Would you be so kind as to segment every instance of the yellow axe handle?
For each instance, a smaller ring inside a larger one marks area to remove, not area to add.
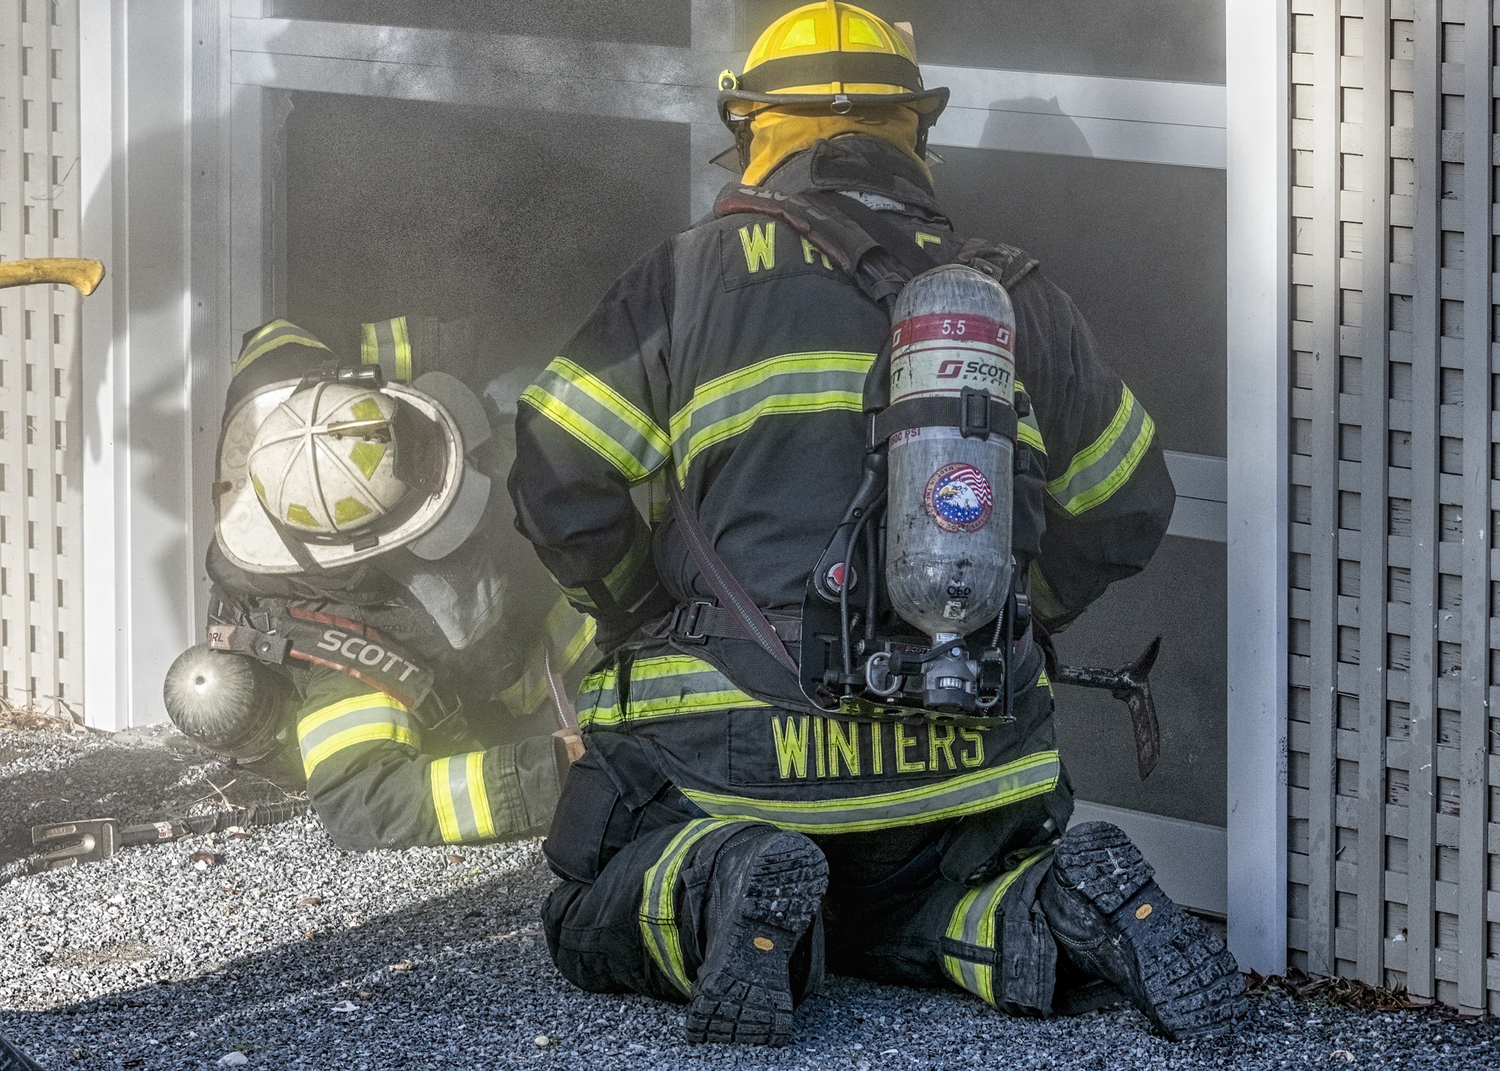
[[[98,260],[77,258],[33,258],[0,262],[0,288],[42,283],[65,284],[74,286],[82,295],[87,296],[95,290],[105,274],[104,264]]]

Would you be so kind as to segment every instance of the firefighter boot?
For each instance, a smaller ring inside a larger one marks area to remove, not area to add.
[[[1172,1040],[1225,1033],[1249,1010],[1235,958],[1217,935],[1166,897],[1153,878],[1154,870],[1122,830],[1108,823],[1094,822],[1070,828],[1058,843],[1051,872],[1041,885],[1038,898],[1059,948],[1077,968],[1114,984]]]
[[[794,1004],[820,985],[823,965],[820,904],[828,883],[828,862],[813,842],[799,833],[764,829],[728,843],[716,859],[706,909],[707,949],[693,986],[685,1021],[685,1036],[690,1043],[723,1042],[780,1046],[790,1041]]]

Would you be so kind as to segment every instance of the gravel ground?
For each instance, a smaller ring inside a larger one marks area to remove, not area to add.
[[[1452,1021],[1431,1012],[1363,1013],[1270,995],[1255,996],[1249,1021],[1231,1040],[1173,1044],[1151,1034],[1142,1015],[1126,1007],[1045,1022],[1004,1018],[963,993],[901,988],[836,977],[800,1011],[794,1044],[780,1050],[690,1047],[678,1041],[680,1009],[639,997],[582,994],[553,971],[539,932],[538,905],[551,884],[537,843],[359,854],[337,851],[312,818],[276,826],[125,850],[112,859],[67,871],[17,877],[0,887],[0,909],[9,938],[0,949],[0,1030],[48,1069],[178,1068],[377,1069],[397,1067],[674,1068],[945,1069],[956,1067],[1112,1071],[1162,1069],[1403,1068],[1441,1065],[1445,1071],[1500,1067],[1500,1019]],[[17,828],[35,822],[100,814],[102,799],[124,819],[179,805],[219,806],[213,784],[264,792],[161,736],[123,740],[0,730],[0,844],[12,853],[8,873],[17,874]]]

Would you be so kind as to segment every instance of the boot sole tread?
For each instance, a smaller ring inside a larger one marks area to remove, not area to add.
[[[1108,928],[1134,953],[1145,998],[1132,1000],[1173,1040],[1222,1034],[1233,1029],[1234,1022],[1248,1013],[1248,1003],[1236,962],[1216,933],[1172,902],[1154,881],[1154,870],[1122,830],[1106,823],[1089,823],[1068,831],[1057,851],[1054,864],[1060,882],[1081,894],[1105,915]],[[1151,909],[1143,920],[1134,914],[1147,903]]]
[[[743,899],[731,932],[713,943],[695,984],[685,1020],[685,1038],[691,1043],[712,1042],[782,1046],[791,1039],[793,1008],[788,963],[798,940],[813,921],[828,883],[828,862],[812,843],[799,835],[781,833],[767,839],[747,876]],[[770,938],[774,948],[764,952],[753,945],[756,937]]]

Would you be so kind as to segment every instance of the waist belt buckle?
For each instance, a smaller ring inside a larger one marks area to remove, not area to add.
[[[668,631],[672,637],[680,642],[692,644],[703,644],[708,639],[708,634],[699,630],[699,619],[705,609],[713,607],[714,603],[708,600],[700,599],[681,604],[673,611],[673,615],[668,627]]]
[[[991,396],[988,391],[966,387],[961,391],[960,404],[960,434],[965,438],[973,437],[988,438],[991,432],[990,406]]]

